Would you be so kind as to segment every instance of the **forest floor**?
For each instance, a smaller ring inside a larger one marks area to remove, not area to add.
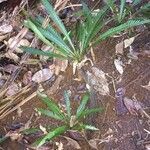
[[[72,137],[69,133],[56,138],[47,145],[42,146],[39,150],[54,150],[52,149],[65,150],[75,149],[90,150],[94,149],[103,150],[150,150],[150,80],[150,35],[149,28],[145,26],[139,26],[134,29],[134,35],[129,37],[126,34],[122,36],[108,39],[100,43],[94,50],[94,54],[93,58],[89,53],[89,57],[93,60],[94,65],[92,67],[89,63],[85,64],[85,71],[88,67],[88,71],[94,75],[92,77],[97,83],[101,77],[95,75],[97,71],[102,70],[106,76],[109,89],[109,94],[103,95],[99,91],[92,93],[95,98],[97,106],[104,108],[104,111],[91,120],[92,122],[100,131],[94,131],[80,137],[76,135]],[[76,108],[79,104],[82,96],[87,90],[87,86],[83,80],[79,81],[74,79],[77,78],[77,74],[73,75],[72,67],[66,62],[55,60],[49,60],[45,61],[42,57],[30,55],[30,54],[22,52],[18,47],[23,44],[26,45],[42,47],[43,46],[39,40],[35,37],[33,33],[23,26],[23,21],[25,18],[21,12],[24,7],[28,8],[28,13],[33,16],[43,10],[42,6],[38,4],[34,7],[26,6],[26,3],[21,3],[20,5],[10,9],[5,10],[1,7],[0,14],[0,137],[8,136],[10,137],[0,144],[0,149],[5,150],[22,150],[33,149],[30,145],[34,140],[40,136],[38,133],[26,135],[21,133],[22,129],[27,129],[33,127],[45,126],[56,127],[59,123],[46,117],[39,117],[34,109],[40,107],[40,108],[45,107],[37,96],[36,92],[40,85],[32,81],[34,76],[35,80],[43,80],[43,78],[47,78],[48,80],[40,83],[45,93],[59,104],[64,105],[63,94],[64,90],[71,92],[71,98],[72,108]],[[49,68],[51,73],[42,78],[38,73],[35,77],[35,74],[39,71],[45,68]],[[124,97],[125,108],[120,108],[121,98]],[[57,7],[63,10],[65,6],[73,5],[69,1],[66,5]],[[90,2],[90,7],[94,6],[99,7],[100,4],[96,4],[96,2]],[[67,23],[70,22],[68,15],[63,21]],[[128,46],[124,48],[121,43],[126,42]],[[74,11],[79,10],[77,6]]]

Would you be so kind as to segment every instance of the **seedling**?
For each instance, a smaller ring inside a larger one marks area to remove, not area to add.
[[[75,114],[73,114],[71,108],[70,99],[68,94],[65,90],[64,95],[64,96],[66,107],[66,111],[64,111],[56,104],[55,104],[53,100],[47,97],[47,95],[40,93],[38,94],[43,103],[45,103],[49,109],[37,108],[37,111],[42,115],[44,115],[59,121],[62,123],[62,126],[60,126],[56,128],[51,131],[48,131],[48,133],[36,141],[33,145],[39,147],[41,146],[48,141],[64,133],[69,130],[75,130],[79,131],[84,130],[98,130],[96,127],[89,125],[83,123],[83,120],[89,115],[93,113],[101,112],[102,110],[102,108],[96,108],[90,109],[86,108],[87,103],[89,99],[89,97],[88,93],[84,95],[78,108],[77,109]]]

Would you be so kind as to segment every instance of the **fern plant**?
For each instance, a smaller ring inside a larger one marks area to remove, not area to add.
[[[53,100],[47,97],[47,95],[40,93],[38,94],[43,103],[44,103],[47,105],[48,109],[37,108],[37,111],[41,114],[59,121],[61,121],[62,125],[50,131],[45,135],[39,139],[36,140],[33,144],[33,146],[35,146],[39,147],[48,141],[64,133],[69,130],[79,130],[77,131],[86,130],[99,130],[93,126],[84,124],[83,121],[84,118],[93,113],[100,112],[102,111],[102,108],[99,108],[87,109],[86,106],[89,99],[89,95],[87,94],[84,95],[78,108],[77,109],[75,114],[73,114],[71,108],[70,99],[68,94],[65,90],[64,95],[64,97],[66,105],[66,111],[61,110],[57,104],[55,104]]]
[[[80,20],[76,22],[76,27],[71,30],[67,31],[66,27],[65,26],[50,3],[46,0],[41,0],[46,9],[49,16],[49,17],[58,28],[59,32],[50,24],[46,24],[45,22],[45,18],[39,16],[35,18],[30,18],[25,21],[25,25],[35,33],[35,35],[47,45],[54,47],[55,51],[51,52],[45,52],[41,50],[35,48],[29,47],[22,47],[23,50],[32,54],[45,55],[43,56],[55,57],[61,59],[67,59],[76,64],[77,64],[83,60],[85,56],[89,51],[90,47],[100,43],[100,41],[105,40],[105,39],[123,31],[129,28],[150,22],[150,20],[130,20],[125,23],[115,27],[111,28],[103,33],[104,29],[104,28],[109,21],[107,18],[108,6],[104,6],[98,13],[96,13],[92,11],[83,3],[82,15]],[[121,11],[121,16],[123,13],[123,11]]]

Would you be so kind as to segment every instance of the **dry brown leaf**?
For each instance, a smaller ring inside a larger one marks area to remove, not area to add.
[[[6,53],[5,52],[5,57],[6,57],[15,61],[16,62],[18,62],[20,58],[14,53],[9,51]]]
[[[46,68],[44,69],[43,69],[37,72],[33,75],[32,80],[33,81],[37,83],[45,82],[46,81],[50,79],[54,74],[54,70]]]
[[[0,26],[0,35],[3,34],[10,33],[13,29],[13,27],[11,25],[7,24],[2,24],[4,25]]]
[[[12,83],[9,87],[8,85],[8,89],[6,93],[6,96],[12,96],[16,94],[20,89],[19,85],[16,83]]]
[[[118,72],[122,75],[124,71],[123,67],[123,63],[119,58],[114,60],[114,64]]]
[[[16,53],[23,53],[23,50],[22,50],[18,47],[23,46],[29,46],[30,44],[30,42],[26,39],[21,39],[18,43],[16,40],[16,43],[14,47],[13,47]],[[13,43],[14,41],[16,38],[17,37],[12,37],[8,40],[8,44],[7,42],[9,48],[13,48],[11,46],[12,41]]]
[[[119,43],[115,46],[116,54],[123,54],[124,42],[121,42]]]
[[[131,114],[137,114],[137,111],[142,110],[142,103],[138,102],[137,100],[133,100],[126,97],[124,99],[124,103],[126,107]]]
[[[4,67],[4,71],[11,74],[12,73],[16,71],[19,67],[13,64],[9,64]]]
[[[124,48],[127,48],[128,47],[134,42],[135,38],[136,37],[131,37],[133,38],[125,39],[124,42]]]
[[[105,95],[109,94],[109,85],[107,81],[105,73],[101,70],[95,67],[92,67],[91,70],[92,72],[87,71],[87,81],[90,89],[92,86],[94,89],[95,90],[98,92],[100,93],[98,94]]]
[[[31,83],[32,81],[32,73],[33,72],[30,71],[26,72],[23,76],[23,81],[22,81],[24,85],[27,85]]]
[[[64,136],[63,137],[68,141],[67,145],[69,145],[76,149],[81,149],[81,148],[77,141],[74,140],[68,137]]]

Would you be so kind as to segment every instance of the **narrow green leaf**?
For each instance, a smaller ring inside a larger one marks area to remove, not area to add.
[[[65,57],[59,54],[58,54],[51,52],[45,52],[41,50],[35,48],[22,46],[20,48],[24,51],[30,53],[31,54],[38,55],[47,56],[51,58],[55,57],[61,59],[67,59]]]
[[[78,119],[83,112],[89,99],[89,95],[87,94],[85,94],[82,99],[81,102],[81,103],[78,108],[76,114],[76,116]]]
[[[91,114],[101,112],[103,111],[103,108],[95,108],[91,109],[88,109],[84,110],[82,114],[80,115],[80,119],[83,117],[85,117]]]
[[[30,129],[26,129],[20,132],[23,134],[28,135],[33,134],[41,130],[37,128],[28,128]]]
[[[40,27],[38,27],[39,31],[49,40],[53,42],[58,46],[56,47],[60,47],[62,49],[56,49],[58,50],[62,53],[67,56],[68,55],[72,54],[72,51],[71,50],[66,44],[63,40],[64,39],[59,38],[51,33],[47,30]]]
[[[38,147],[42,146],[44,144],[48,141],[52,139],[57,136],[61,135],[62,134],[66,131],[67,131],[68,127],[66,126],[61,126],[51,131],[47,134],[45,135],[47,136],[44,136],[33,143],[32,146],[33,146],[36,147],[34,146]]]
[[[70,101],[69,96],[67,91],[64,91],[64,97],[66,104],[67,114],[70,119],[71,116],[71,112]]]
[[[43,35],[38,29],[34,23],[30,20],[29,19],[24,22],[25,26],[26,26],[32,30],[38,37],[38,38],[44,42],[46,44],[50,46],[52,46],[52,45]]]
[[[75,49],[73,44],[71,40],[65,27],[61,20],[58,16],[57,14],[50,3],[49,4],[48,0],[42,0],[42,2],[46,9],[50,17],[58,27],[61,31],[66,37],[73,49]]]
[[[126,1],[125,0],[121,0],[120,8],[119,19],[120,21],[122,18],[124,13]]]
[[[60,118],[65,119],[65,117],[58,106],[54,103],[52,99],[48,98],[47,95],[43,94],[39,92],[38,91],[38,95],[41,99],[48,107],[54,114],[57,114]]]
[[[150,23],[150,19],[148,20],[141,20],[137,19],[139,20],[130,20],[125,23],[118,26],[110,29],[108,30],[104,33],[100,35],[94,43],[98,43],[100,41],[105,39],[118,33],[120,33],[120,32],[132,27],[148,23]]]
[[[60,116],[56,114],[51,111],[45,109],[39,108],[37,108],[37,111],[41,113],[43,115],[53,118],[57,120],[63,120],[61,116],[60,118]]]

